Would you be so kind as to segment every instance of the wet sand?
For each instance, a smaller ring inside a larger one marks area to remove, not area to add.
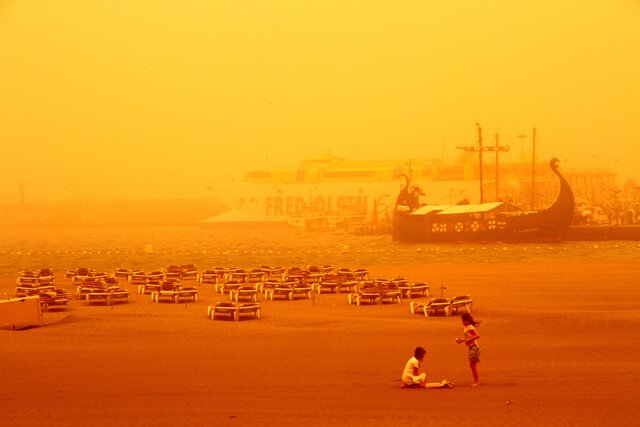
[[[446,286],[445,296],[470,294],[474,301],[474,314],[480,321],[482,360],[479,366],[481,385],[473,388],[464,347],[453,342],[461,330],[460,316],[427,318],[409,313],[409,302],[359,307],[347,304],[345,295],[322,295],[312,300],[263,302],[262,320],[212,321],[206,318],[206,306],[225,297],[214,293],[210,284],[200,287],[199,302],[186,304],[152,303],[148,297],[135,294],[135,286],[124,285],[132,294],[131,304],[92,307],[72,298],[69,310],[44,313],[45,326],[15,331],[0,328],[0,425],[331,425],[634,425],[640,364],[637,352],[640,339],[640,260],[566,262],[495,264],[440,264],[368,267],[373,277],[403,276],[413,281],[428,281],[433,296],[439,296],[441,283]],[[400,388],[400,372],[418,344],[428,349],[424,367],[433,382],[446,378],[458,385],[454,390],[409,390]],[[13,293],[15,276],[1,276],[0,293]],[[60,277],[57,282],[71,291],[73,286]]]

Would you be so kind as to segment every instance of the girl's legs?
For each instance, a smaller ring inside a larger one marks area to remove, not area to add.
[[[441,388],[443,387],[442,383],[425,383],[424,387],[427,388]]]
[[[477,362],[473,360],[470,360],[470,368],[472,372],[474,380],[474,384],[473,382],[472,386],[477,386],[478,384],[478,379]]]

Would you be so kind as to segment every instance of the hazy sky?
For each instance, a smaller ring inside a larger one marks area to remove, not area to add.
[[[506,159],[520,158],[520,135],[537,126],[538,157],[567,159],[563,167],[615,167],[623,178],[640,176],[640,0],[439,1],[433,0],[323,0],[199,1],[121,0],[62,0],[52,1],[0,0],[0,201],[17,200],[19,182],[25,182],[27,200],[86,198],[206,197],[208,184],[257,167],[294,165],[303,158],[326,153],[354,159],[456,157],[456,146],[475,143],[477,121],[483,126],[487,139],[499,131],[502,142],[513,147]]]

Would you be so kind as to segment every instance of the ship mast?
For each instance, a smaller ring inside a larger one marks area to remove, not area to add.
[[[498,164],[499,158],[498,156],[500,151],[508,152],[510,148],[509,146],[499,146],[498,134],[495,135],[495,146],[482,146],[482,129],[478,122],[476,124],[478,131],[478,139],[477,146],[458,146],[457,148],[469,152],[479,152],[479,170],[480,192],[480,203],[484,203],[483,182],[483,166],[482,153],[485,151],[494,151],[496,154],[496,167],[495,171],[496,187],[496,201],[498,197],[498,174],[499,168]]]
[[[503,146],[499,145],[499,135],[497,132],[495,135],[495,146],[489,146],[482,148],[487,151],[494,151],[496,156],[495,163],[495,178],[496,184],[495,182],[496,187],[495,194],[496,192],[495,200],[498,201],[499,199],[499,152],[507,152],[510,150],[510,146],[507,145]]]
[[[531,174],[532,178],[531,187],[531,210],[535,210],[535,160],[536,138],[536,129],[534,125],[532,136],[532,170]]]
[[[482,155],[483,151],[482,140],[482,129],[478,122],[476,124],[478,131],[478,140],[479,162],[479,169],[480,191],[480,203],[483,203],[483,166]]]

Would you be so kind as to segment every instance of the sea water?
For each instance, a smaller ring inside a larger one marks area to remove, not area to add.
[[[286,267],[331,264],[335,266],[355,268],[380,264],[401,265],[408,264],[521,262],[561,260],[618,259],[640,257],[640,242],[620,241],[571,241],[555,243],[427,244],[406,244],[394,242],[390,235],[356,236],[343,231],[311,232],[295,228],[269,229],[203,229],[196,227],[124,227],[97,228],[31,229],[0,230],[0,274],[11,274],[48,267],[60,273],[70,269],[85,267],[111,273],[117,268],[142,269],[146,271],[162,270],[171,264],[195,264],[199,270],[216,267],[233,267],[250,268],[262,265]]]

